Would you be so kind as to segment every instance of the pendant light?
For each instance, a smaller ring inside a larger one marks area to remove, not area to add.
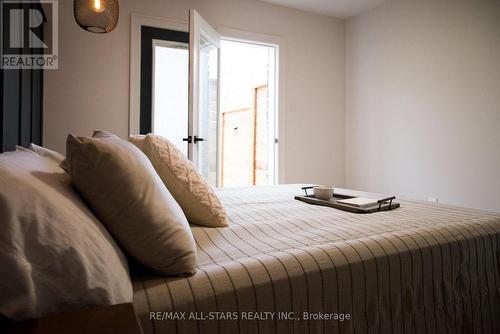
[[[119,5],[118,0],[74,0],[74,17],[79,26],[88,31],[95,33],[107,33],[112,31],[117,25],[119,16]]]

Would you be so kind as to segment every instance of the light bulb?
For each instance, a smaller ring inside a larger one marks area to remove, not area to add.
[[[106,8],[105,7],[105,1],[103,0],[89,0],[90,2],[90,7],[94,12],[99,13],[103,12]]]

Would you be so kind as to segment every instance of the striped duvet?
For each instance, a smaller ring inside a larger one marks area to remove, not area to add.
[[[292,199],[301,192],[299,184],[239,189],[222,189],[217,191],[228,212],[231,225],[227,228],[192,227],[198,249],[198,272],[190,278],[169,278],[139,274],[134,279],[134,306],[145,333],[419,333],[500,333],[500,284],[498,259],[500,255],[500,215],[462,208],[411,201],[401,201],[401,208],[392,211],[364,215],[349,213],[326,207],[314,206]]]

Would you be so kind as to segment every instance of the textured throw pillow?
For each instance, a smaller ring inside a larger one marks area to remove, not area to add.
[[[45,158],[31,151],[25,149],[20,151],[0,154],[0,313],[14,320],[42,317],[46,315],[85,308],[132,302],[132,290],[126,259],[112,238],[71,187],[69,176],[53,160]]]
[[[132,144],[108,132],[96,131],[94,138],[67,136],[67,159],[71,180],[98,217],[124,249],[140,263],[160,274],[173,275],[195,273],[197,264],[196,248],[193,236],[185,216],[177,203],[164,185],[146,156]]]
[[[130,139],[133,143],[143,150],[152,163],[157,172],[167,187],[181,207],[186,215],[190,223],[211,227],[224,227],[228,226],[226,211],[218,198],[207,182],[197,171],[194,165],[184,156],[182,152],[166,139],[160,136],[149,134],[144,137],[135,136]]]

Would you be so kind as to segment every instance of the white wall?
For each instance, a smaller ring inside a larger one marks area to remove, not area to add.
[[[438,197],[441,202],[500,212],[500,1],[472,0],[398,0],[350,20],[346,24],[346,182],[349,187],[425,200],[430,196]]]
[[[73,17],[72,1],[59,1],[60,11],[60,70],[46,71],[44,99],[44,146],[65,152],[65,140],[68,132],[80,135],[88,135],[96,128],[111,130],[124,137],[128,134],[129,89],[130,13],[134,12],[180,20],[187,20],[189,8],[195,8],[215,27],[229,28],[282,37],[286,42],[285,57],[285,116],[285,143],[279,148],[285,150],[285,182],[309,182],[344,185],[344,81],[345,64],[344,21],[255,1],[221,0],[202,1],[178,0],[120,1],[120,21],[115,31],[103,35],[91,34],[78,27]]]

